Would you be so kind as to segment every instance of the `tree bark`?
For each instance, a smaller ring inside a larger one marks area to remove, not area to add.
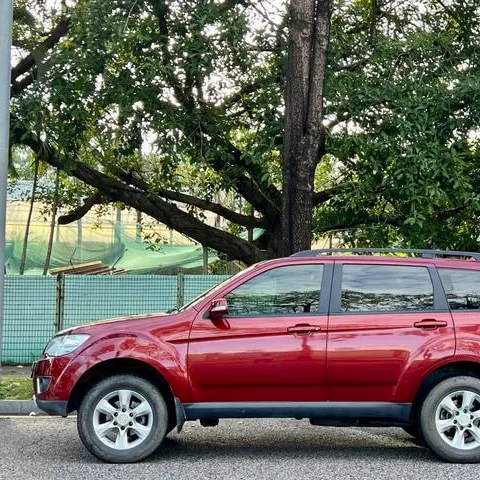
[[[38,181],[39,165],[40,161],[37,155],[36,158],[34,168],[34,173],[32,191],[31,197],[24,238],[24,242],[22,251],[22,255],[19,268],[19,274],[22,275],[24,274],[27,255],[28,241],[30,230],[31,222],[35,200],[37,185]]]
[[[52,209],[52,216],[51,221],[49,238],[47,250],[46,258],[43,270],[43,275],[47,275],[50,264],[51,256],[53,245],[54,235],[56,223],[56,219],[58,208],[59,198],[60,176],[60,171],[61,170],[57,169],[56,175],[54,197],[54,201]]]
[[[289,35],[285,105],[285,123],[283,161],[283,207],[282,211],[283,243],[283,256],[311,248],[314,199],[314,178],[316,168],[323,155],[325,138],[323,125],[324,113],[324,86],[330,30],[332,0],[291,0],[289,8]]]

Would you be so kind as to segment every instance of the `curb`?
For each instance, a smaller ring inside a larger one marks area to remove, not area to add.
[[[0,415],[44,415],[44,413],[38,408],[33,400],[0,400]]]

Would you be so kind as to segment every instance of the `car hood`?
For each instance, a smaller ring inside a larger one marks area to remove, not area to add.
[[[162,313],[143,314],[130,316],[118,317],[96,321],[65,329],[59,332],[57,335],[64,335],[76,333],[87,333],[88,331],[97,327],[102,327],[108,324],[112,324],[112,326],[121,326],[122,328],[126,328],[128,323],[134,324],[141,320],[155,319],[156,321],[164,319],[165,320],[172,318],[175,314],[162,312]]]

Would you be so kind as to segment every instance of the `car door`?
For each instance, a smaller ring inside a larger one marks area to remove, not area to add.
[[[460,268],[457,261],[454,267],[446,263],[437,269],[438,271],[444,288],[455,325],[457,342],[456,347],[456,356],[459,360],[479,362],[480,357],[480,272],[477,268],[477,262],[461,262],[471,264]]]
[[[400,382],[408,382],[408,374],[416,379],[441,359],[453,355],[455,350],[455,336],[453,323],[435,267],[427,264],[386,263],[384,259],[367,263],[359,261],[337,261],[333,280],[331,308],[328,327],[327,368],[328,399],[332,401],[398,401],[401,393],[398,389]],[[399,401],[412,401],[401,397]]]
[[[204,308],[193,321],[190,337],[188,355],[188,368],[194,402],[297,401],[319,401],[325,399],[326,330],[329,295],[333,270],[333,262],[297,263],[271,267],[266,267],[253,277],[218,293],[217,299],[224,297],[229,305],[229,313],[221,320],[210,320],[208,308]]]

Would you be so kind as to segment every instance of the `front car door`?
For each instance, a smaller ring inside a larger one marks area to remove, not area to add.
[[[328,328],[327,369],[328,397],[330,401],[348,401],[411,402],[409,383],[410,379],[417,381],[420,376],[446,357],[454,356],[455,349],[455,336],[453,324],[435,266],[427,264],[409,264],[381,259],[371,261],[337,260],[332,288],[333,294]]]
[[[320,262],[300,263],[265,267],[247,281],[240,281],[217,294],[216,298],[227,298],[230,313],[221,320],[210,320],[208,306],[199,312],[193,323],[190,337],[188,355],[188,368],[194,402],[266,402],[320,401],[325,399],[325,370],[327,313],[333,267],[333,262]]]

